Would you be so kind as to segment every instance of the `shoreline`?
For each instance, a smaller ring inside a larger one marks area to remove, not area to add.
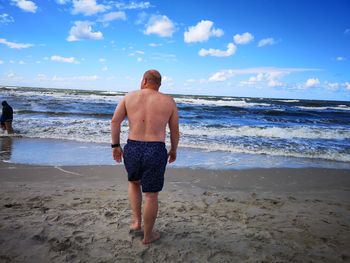
[[[92,143],[58,139],[42,138],[30,138],[13,136],[3,137],[0,136],[0,160],[6,161],[16,164],[47,165],[64,165],[68,166],[81,165],[114,165],[116,161],[112,160],[110,145],[105,143]],[[259,154],[236,153],[221,151],[206,151],[208,150],[179,147],[177,161],[169,166],[179,168],[186,168],[222,170],[242,170],[256,168],[321,168],[350,169],[350,163],[330,160],[297,157],[279,156]]]
[[[127,180],[124,168],[120,165],[55,166],[24,165],[0,162],[0,259],[4,262],[38,262],[42,261],[59,262],[65,261],[74,262],[147,262],[151,261],[184,262],[255,262],[259,261],[300,262],[312,261],[323,262],[344,262],[350,259],[350,170],[313,168],[301,169],[281,168],[234,170],[219,170],[176,168],[167,168],[165,186],[159,197],[159,210],[156,227],[161,233],[161,239],[148,247],[141,244],[142,232],[129,234],[130,209],[127,194]]]

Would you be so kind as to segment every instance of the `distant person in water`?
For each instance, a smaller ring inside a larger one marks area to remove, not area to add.
[[[13,132],[12,126],[13,116],[13,110],[11,106],[5,101],[2,101],[2,114],[0,120],[2,129],[7,131],[8,134],[12,134]]]
[[[111,124],[113,159],[120,163],[124,157],[124,164],[128,174],[128,193],[132,211],[132,222],[130,228],[132,230],[137,230],[141,229],[142,217],[141,213],[142,197],[142,191],[145,196],[145,201],[143,214],[144,228],[144,236],[143,243],[148,244],[157,240],[160,238],[160,233],[153,229],[156,220],[158,209],[158,193],[162,190],[164,183],[164,175],[167,162],[174,162],[176,159],[179,136],[178,113],[175,101],[169,96],[159,92],[161,84],[161,76],[159,72],[155,70],[149,70],[144,73],[140,90],[134,91],[129,93],[121,100],[116,109]],[[126,117],[128,118],[129,129],[128,140],[124,148],[124,154],[120,144],[120,136],[121,124]],[[168,124],[170,131],[170,150],[168,153],[165,146],[166,130]]]

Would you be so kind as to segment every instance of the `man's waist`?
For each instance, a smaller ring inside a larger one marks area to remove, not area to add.
[[[129,144],[136,144],[141,145],[139,144],[150,145],[156,144],[159,145],[164,145],[165,147],[165,142],[161,141],[148,141],[140,140],[128,139],[127,142]]]

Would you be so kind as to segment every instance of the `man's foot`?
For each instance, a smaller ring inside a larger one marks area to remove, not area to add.
[[[141,223],[139,222],[135,222],[131,224],[130,227],[130,232],[135,231],[141,230]]]
[[[159,232],[157,231],[153,231],[150,238],[146,239],[145,237],[142,242],[146,245],[156,241],[160,239],[160,237],[161,237]]]

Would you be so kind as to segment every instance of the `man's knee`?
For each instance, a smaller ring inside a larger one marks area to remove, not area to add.
[[[146,199],[150,199],[157,200],[158,196],[158,192],[145,192],[144,194]]]

